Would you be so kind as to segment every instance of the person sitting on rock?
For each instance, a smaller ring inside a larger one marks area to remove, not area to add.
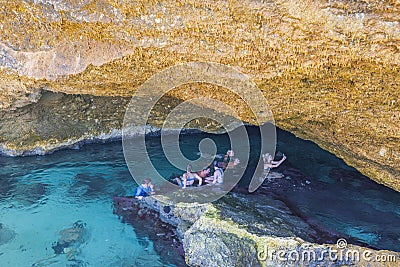
[[[219,167],[217,162],[214,162],[214,174],[211,176],[205,179],[207,183],[218,184],[223,184],[224,176],[224,171],[223,169]]]
[[[262,155],[264,164],[264,169],[265,171],[269,171],[270,169],[279,167],[283,162],[284,161],[286,160],[286,157],[283,153],[283,156],[281,160],[279,161],[274,161],[272,155],[268,153]]]
[[[137,187],[134,193],[134,197],[138,199],[141,199],[155,193],[154,190],[154,186],[153,186],[150,178],[144,178],[142,184]]]
[[[199,185],[197,186],[201,186],[202,184],[203,179],[196,173],[194,172],[192,172],[192,167],[189,163],[186,168],[186,172],[179,178],[176,178],[176,183],[177,181],[178,185],[181,185],[184,190],[187,186],[191,186],[194,184],[195,180],[197,180],[199,181]]]
[[[207,167],[205,168],[199,172],[198,171],[198,175],[203,179],[206,178],[210,176],[210,167]]]

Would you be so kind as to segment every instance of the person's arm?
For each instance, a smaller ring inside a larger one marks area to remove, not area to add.
[[[233,159],[232,158],[228,165],[227,168],[232,168],[236,166],[240,163],[240,160],[237,158]]]
[[[271,168],[275,168],[278,167],[285,161],[286,157],[284,154],[282,158],[280,161],[272,161],[270,165]]]
[[[187,184],[187,173],[183,174],[182,181],[183,179],[183,189],[185,189]]]
[[[150,183],[149,188],[150,189],[149,192],[151,194],[155,194],[154,189],[154,185]]]
[[[216,184],[217,179],[221,174],[220,170],[216,170],[214,173],[213,178],[213,182],[211,183]]]

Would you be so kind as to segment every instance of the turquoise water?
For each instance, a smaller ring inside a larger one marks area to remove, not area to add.
[[[185,266],[182,258],[173,251],[161,255],[160,251],[155,250],[153,241],[142,235],[136,235],[142,229],[135,229],[130,225],[122,223],[113,213],[112,200],[113,196],[130,194],[135,185],[129,174],[125,164],[120,143],[110,143],[102,145],[89,145],[80,150],[67,150],[57,152],[51,155],[21,158],[8,158],[0,157],[1,172],[0,177],[0,222],[4,229],[12,230],[15,234],[13,239],[0,246],[0,258],[1,266]],[[87,234],[82,242],[74,246],[79,250],[75,254],[73,260],[67,258],[67,254],[55,254],[52,246],[60,237],[60,231],[72,227],[73,223],[80,220],[86,224]]]
[[[78,150],[65,150],[56,152],[52,155],[17,158],[0,157],[0,225],[0,258],[1,266],[184,266],[184,262],[177,252],[169,248],[157,246],[155,240],[146,236],[146,231],[138,225],[125,224],[113,213],[112,196],[130,195],[136,185],[128,172],[123,156],[121,142],[87,145]],[[287,200],[297,207],[305,216],[312,218],[324,226],[381,249],[399,250],[400,238],[400,194],[392,190],[376,184],[347,165],[341,160],[310,142],[299,139],[288,133],[278,130],[278,150],[283,151],[289,158],[277,171],[284,171],[288,165],[303,172],[310,184],[300,188],[286,190]],[[56,254],[52,247],[61,237],[60,231],[71,227],[77,220],[85,223],[87,233],[79,244],[75,244],[76,252],[71,260],[67,254]],[[181,148],[185,156],[194,159],[198,157],[198,143],[203,137],[213,138],[218,144],[219,153],[224,153],[229,147],[228,137],[205,134],[193,134],[181,136]],[[169,164],[163,156],[159,137],[149,138],[147,145],[148,150],[160,173],[166,177],[181,172]],[[252,149],[252,158],[245,174],[250,177],[258,156],[257,149]],[[249,128],[252,146],[256,148],[259,142],[256,128]],[[240,186],[247,186],[248,181],[244,178]]]

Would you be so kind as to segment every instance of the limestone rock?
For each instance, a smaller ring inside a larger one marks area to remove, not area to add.
[[[160,219],[176,227],[185,252],[185,261],[190,266],[289,266],[350,266],[397,266],[400,256],[399,252],[387,251],[383,250],[379,251],[341,241],[336,244],[322,244],[315,230],[298,217],[294,216],[286,206],[278,201],[264,199],[269,203],[253,207],[259,200],[256,196],[248,195],[244,196],[237,193],[230,193],[215,203],[206,205],[189,207],[167,206],[150,197],[141,200],[119,197],[114,199],[114,204],[127,208],[134,206],[140,209],[147,209],[158,214]],[[384,262],[375,261],[376,257],[386,257]],[[165,207],[169,208],[168,216],[163,215]],[[195,216],[186,216],[193,213]]]
[[[303,138],[312,140],[378,182],[399,190],[400,157],[399,144],[400,100],[399,6],[396,1],[352,1],[348,0],[288,1],[231,1],[221,2],[184,0],[178,5],[173,0],[128,2],[102,1],[18,1],[3,2],[0,14],[0,26],[2,33],[0,40],[0,108],[16,109],[38,101],[41,89],[72,94],[87,94],[99,96],[131,96],[142,83],[153,74],[173,65],[193,61],[211,61],[231,65],[248,75],[257,83],[267,99],[278,126]],[[241,119],[252,123],[251,117],[244,104],[228,92],[202,84],[189,86],[186,95],[178,90],[172,95],[184,99],[197,95],[213,96],[238,109]],[[71,124],[66,134],[72,137],[94,135],[100,131],[94,126],[99,122],[106,133],[116,123],[104,118],[97,118],[92,127],[80,127],[79,123]],[[1,134],[0,138],[5,146],[26,150],[36,139],[29,139],[28,143],[14,141],[13,135],[27,136],[30,132],[17,126],[13,134]],[[44,137],[43,142],[64,143],[68,138],[47,141]],[[104,110],[105,114],[113,117],[113,110]]]

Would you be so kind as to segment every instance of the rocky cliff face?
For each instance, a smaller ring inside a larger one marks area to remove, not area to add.
[[[400,59],[400,4],[396,1],[303,0],[297,1],[200,1],[130,1],[20,0],[3,3],[0,9],[0,86],[1,130],[0,137],[4,151],[44,148],[48,142],[55,145],[68,141],[102,133],[108,134],[121,126],[123,104],[147,78],[171,65],[192,61],[211,61],[231,65],[250,76],[262,90],[274,115],[277,126],[311,140],[342,158],[348,163],[376,181],[400,191],[400,153],[399,149],[400,89],[399,63]],[[29,113],[46,100],[39,100],[43,90],[73,94],[84,94],[88,96],[62,96],[60,104],[50,108],[47,117],[63,116],[69,123],[44,123],[40,113]],[[196,94],[214,96],[239,109],[245,108],[222,89],[216,93],[209,85],[196,84]],[[241,112],[241,119],[250,121],[248,113]],[[20,117],[27,118],[14,125],[9,123]],[[102,114],[87,115],[93,111],[103,108]],[[184,94],[175,91],[173,97],[184,98]]]

